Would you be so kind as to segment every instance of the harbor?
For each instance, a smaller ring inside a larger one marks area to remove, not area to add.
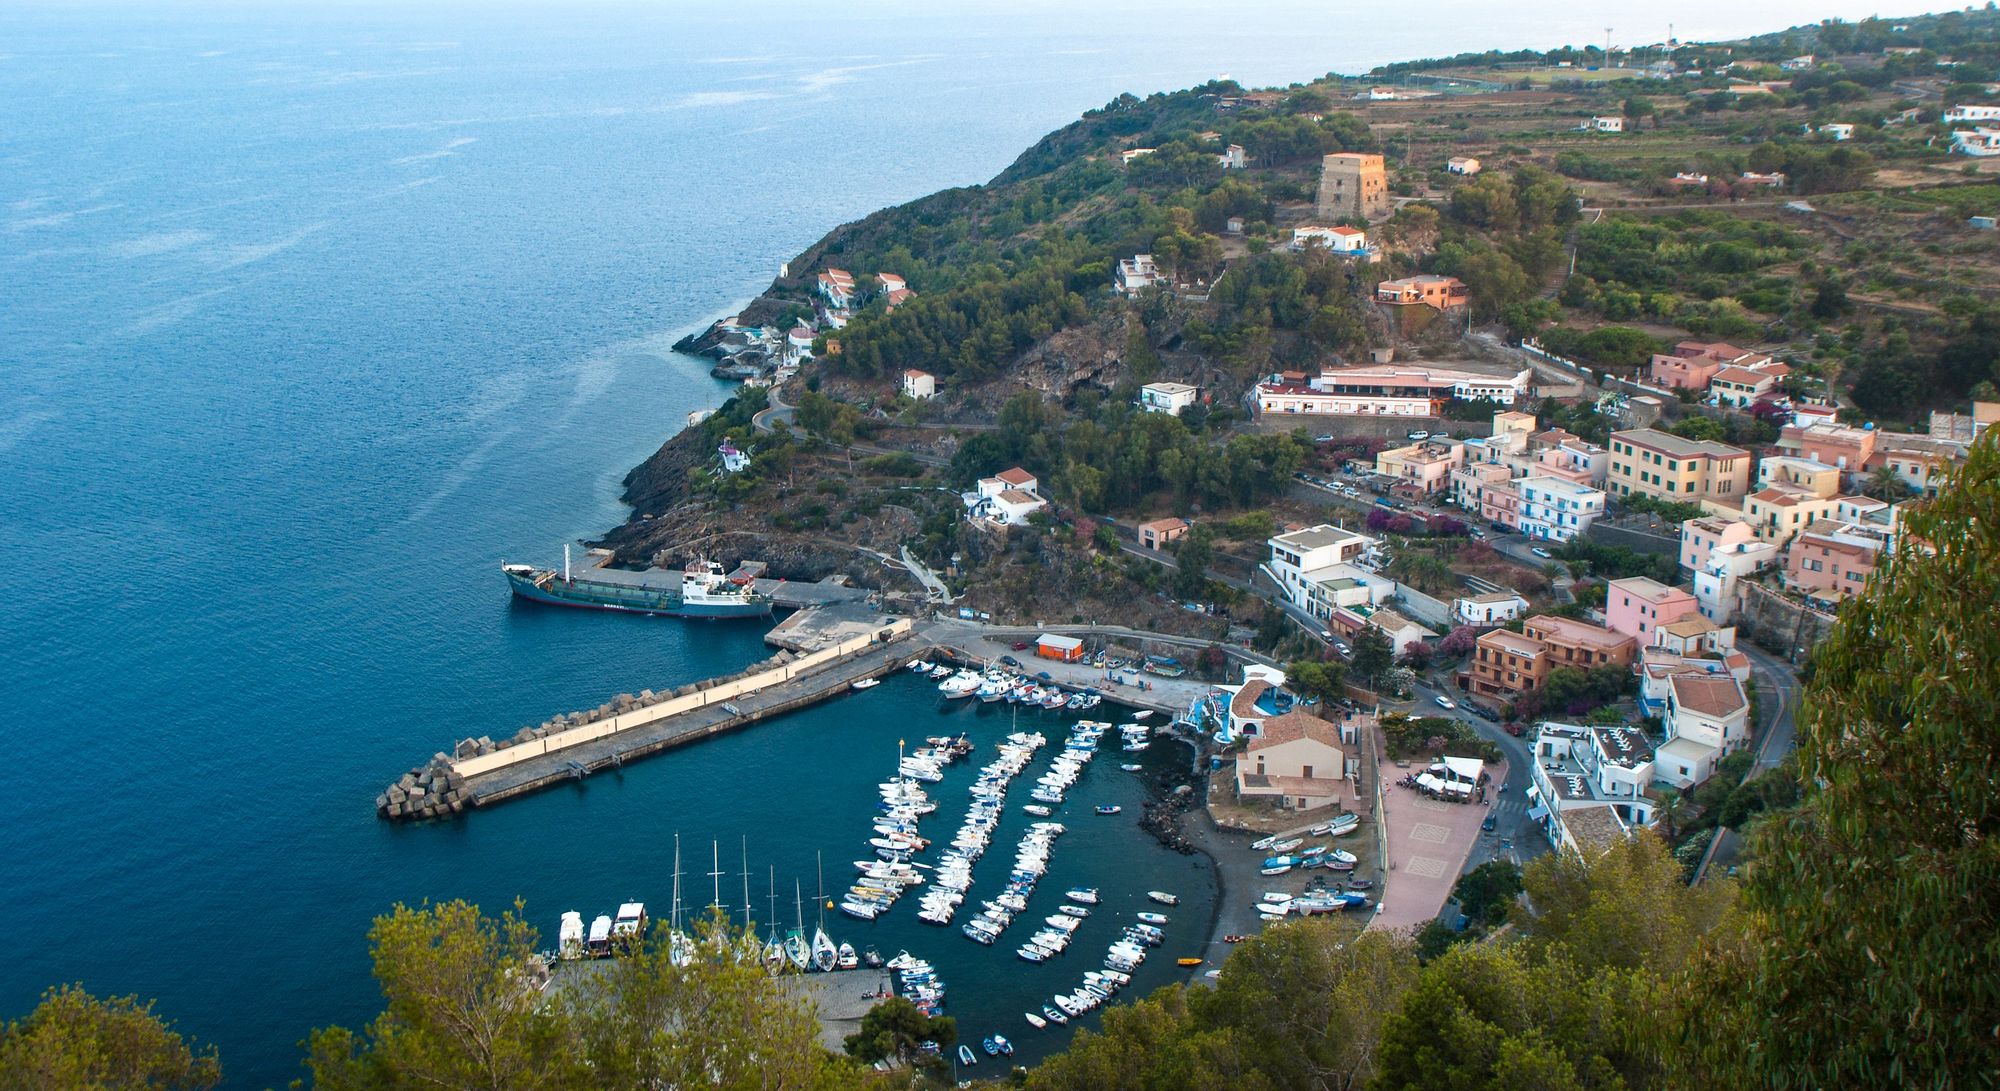
[[[1177,964],[1202,949],[1215,898],[1208,859],[1164,850],[1136,821],[1161,778],[1185,769],[1187,750],[1178,742],[1160,741],[1165,726],[1141,734],[1118,729],[1134,715],[1105,703],[1093,714],[944,694],[941,679],[910,669],[907,658],[873,687],[772,720],[751,731],[726,734],[640,776],[592,777],[573,799],[594,812],[612,806],[642,822],[619,837],[650,842],[657,869],[574,878],[530,907],[531,921],[552,938],[563,910],[609,917],[630,900],[667,907],[673,885],[674,830],[662,831],[638,799],[699,802],[694,811],[708,824],[684,828],[685,842],[721,841],[726,897],[739,866],[751,875],[753,893],[726,899],[755,907],[732,918],[755,927],[760,941],[826,931],[830,944],[895,959],[904,952],[933,967],[915,997],[956,1018],[982,1072],[1008,1061],[984,1054],[983,1039],[1004,1036],[1017,1051],[1010,1063],[1029,1063],[1064,1044],[1076,1028],[1093,1025],[1111,993],[1125,999],[1203,971]],[[823,1038],[834,1048],[873,1002],[879,978],[786,970],[784,988],[805,990],[822,1004]],[[1020,906],[1000,943],[971,942],[961,927],[1004,899]],[[495,813],[504,826],[537,820],[513,816],[571,809],[567,793]],[[895,875],[922,877],[897,899],[881,898]],[[707,872],[710,854],[692,850],[690,872]],[[746,866],[728,860],[740,837],[748,839]],[[925,913],[950,903],[958,911],[948,924]],[[756,779],[731,783],[720,771],[754,769]],[[843,908],[879,905],[866,919]],[[1148,898],[1155,891],[1173,896],[1172,906]]]

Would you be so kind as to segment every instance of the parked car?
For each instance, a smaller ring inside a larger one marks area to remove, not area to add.
[[[1351,646],[1342,640],[1334,639],[1333,644],[1335,651],[1343,656],[1347,656],[1351,654]]]
[[[1523,723],[1516,721],[1510,721],[1505,724],[1503,728],[1509,735],[1519,737],[1523,735],[1525,729]]]
[[[1321,434],[1313,437],[1315,443],[1329,443],[1334,441],[1336,437],[1331,434]]]
[[[998,660],[1002,665],[1016,668],[1020,667],[1020,662],[1010,655],[1004,655]]]
[[[1012,651],[1022,651],[1027,650],[1030,646],[1028,642],[1022,641],[1016,641],[1010,645]]]
[[[1531,553],[1536,556],[1544,559],[1548,559],[1552,558],[1552,554],[1547,550],[1541,547],[1531,547]]]
[[[1411,441],[1421,441],[1430,438],[1430,432],[1423,430],[1413,430],[1406,433],[1406,438]]]
[[[1319,633],[1320,640],[1330,642],[1333,640],[1333,633],[1329,630],[1321,630]]]
[[[1440,707],[1447,710],[1455,709],[1455,703],[1448,698],[1440,695],[1434,698],[1434,702]]]
[[[1481,823],[1481,830],[1485,832],[1493,832],[1496,828],[1497,823],[1495,817],[1489,814]]]

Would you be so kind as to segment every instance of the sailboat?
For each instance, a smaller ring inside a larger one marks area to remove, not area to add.
[[[737,941],[737,961],[741,964],[755,964],[760,957],[762,945],[757,941],[751,907],[749,879],[750,875],[747,869],[747,835],[742,842],[742,859],[743,905],[742,930]]]
[[[778,938],[775,924],[776,914],[775,869],[774,864],[769,870],[769,901],[770,909],[767,939],[763,949],[763,960],[768,971],[773,974],[782,972],[788,959]]]
[[[810,961],[810,951],[804,935],[802,907],[802,893],[795,879],[795,911],[798,923],[796,927],[788,931],[784,941],[784,953],[794,968],[802,971],[808,968]]]
[[[675,838],[675,849],[672,903],[669,939],[669,959],[674,966],[685,967],[693,961],[694,943],[681,927],[681,851],[680,836],[677,831]]]
[[[824,909],[826,904],[823,873],[823,856],[817,856],[819,876],[818,908],[819,914],[819,922],[812,939],[812,960],[815,968],[823,972],[834,970],[838,958],[838,949],[824,929]]]

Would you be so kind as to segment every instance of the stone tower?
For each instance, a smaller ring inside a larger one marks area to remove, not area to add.
[[[1385,215],[1390,211],[1383,157],[1375,154],[1337,153],[1323,157],[1322,176],[1316,204],[1316,214],[1321,220],[1330,221],[1346,217],[1370,219]]]

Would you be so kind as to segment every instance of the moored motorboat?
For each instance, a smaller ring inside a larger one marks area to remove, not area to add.
[[[1178,904],[1179,900],[1177,895],[1160,891],[1149,891],[1146,896],[1156,903],[1171,906]]]
[[[1095,807],[1095,813],[1099,815],[1115,815],[1121,813],[1122,809],[1119,805],[1099,805]]]
[[[1045,1029],[1048,1024],[1048,1020],[1044,1017],[1033,1012],[1025,1012],[1024,1017],[1029,1024],[1036,1029]]]
[[[960,1063],[970,1066],[976,1065],[977,1060],[970,1046],[966,1044],[960,1044],[957,1052]]]
[[[1064,894],[1068,900],[1085,905],[1094,905],[1099,903],[1100,895],[1097,888],[1072,888]]]
[[[1166,915],[1152,912],[1140,912],[1136,914],[1136,918],[1143,922],[1156,925],[1163,925],[1169,922]]]
[[[843,942],[838,947],[836,964],[839,969],[846,970],[858,968],[860,962],[859,957],[852,944]]]
[[[852,683],[851,688],[857,691],[861,691],[869,689],[879,685],[881,680],[873,678],[863,678]]]

